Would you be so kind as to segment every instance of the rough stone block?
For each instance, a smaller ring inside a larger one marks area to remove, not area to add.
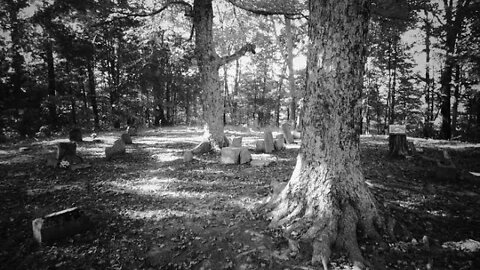
[[[81,129],[77,128],[73,128],[69,133],[69,140],[71,141],[78,142],[82,142],[82,134]]]
[[[223,164],[237,164],[239,163],[241,148],[233,147],[225,147],[221,149],[221,158],[220,162]]]
[[[184,162],[191,162],[193,159],[193,152],[190,150],[186,150],[184,153]]]
[[[84,214],[82,210],[77,207],[74,207],[47,215],[42,218],[38,218],[32,221],[32,229],[35,240],[39,243],[46,243],[61,239],[80,233],[88,229],[91,225],[89,218]]]
[[[266,130],[265,132],[264,130],[264,139],[265,149],[265,153],[272,153],[274,149],[274,142],[272,133],[270,130]]]
[[[115,141],[112,147],[106,147],[105,149],[105,153],[107,160],[111,159],[112,157],[120,155],[125,154],[126,151],[125,144],[122,139],[119,139]]]
[[[280,138],[278,138],[278,135],[274,142],[274,147],[276,151],[280,151],[284,149],[285,148],[285,144],[284,146],[285,138],[284,140],[283,136]]]
[[[127,133],[123,133],[121,136],[121,138],[125,144],[133,144],[132,140],[129,134]]]
[[[285,137],[287,144],[291,144],[294,143],[294,136],[293,138],[292,130],[290,124],[286,123],[283,123],[281,126],[282,132]]]
[[[256,143],[256,149],[255,147],[256,152],[263,152],[265,151],[265,147],[264,140],[257,140]]]
[[[229,146],[234,147],[241,147],[242,145],[242,137],[233,137],[232,140],[231,145]]]
[[[250,152],[247,148],[243,147],[242,146],[240,153],[240,164],[245,164],[251,161],[252,159],[251,153]]]

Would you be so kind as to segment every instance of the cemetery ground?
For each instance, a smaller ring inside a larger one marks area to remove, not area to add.
[[[68,141],[67,137],[0,145],[0,269],[322,269],[309,264],[309,247],[302,248],[300,253],[291,252],[280,231],[268,228],[268,222],[263,212],[257,210],[271,192],[273,183],[288,181],[295,164],[299,143],[287,145],[287,149],[267,155],[254,154],[255,140],[262,138],[263,133],[232,128],[226,130],[227,136],[243,136],[243,145],[250,148],[254,159],[263,158],[272,162],[266,166],[236,165],[220,165],[218,154],[208,152],[185,164],[182,153],[201,142],[201,128],[176,127],[140,131],[124,155],[106,161],[104,149],[120,137],[120,132],[101,133],[94,139],[87,136],[77,146],[77,152],[91,166],[74,170],[48,167],[45,160],[61,141]],[[476,246],[480,240],[480,180],[476,177],[464,177],[471,171],[480,173],[480,150],[477,146],[461,143],[409,138],[422,153],[403,159],[388,159],[388,138],[384,136],[361,137],[361,156],[365,178],[386,216],[387,229],[384,233],[387,245],[383,246],[359,238],[363,252],[372,264],[370,269],[480,269],[480,252]],[[75,206],[80,208],[89,216],[92,225],[88,231],[50,243],[39,245],[32,236],[32,219]],[[430,160],[439,160],[446,148],[456,168],[454,175],[446,178]],[[332,258],[331,269],[350,269],[346,257],[340,254]]]

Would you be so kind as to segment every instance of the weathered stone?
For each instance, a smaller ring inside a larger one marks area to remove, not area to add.
[[[123,133],[122,135],[121,133],[121,138],[125,144],[131,144],[133,143],[131,138],[129,134],[127,133]]]
[[[294,138],[292,134],[292,130],[290,124],[286,123],[283,123],[281,126],[282,132],[285,137],[286,142],[287,144],[291,144],[294,143]]]
[[[251,153],[250,152],[247,148],[243,147],[242,146],[240,153],[240,164],[245,164],[251,161],[252,159]]]
[[[119,139],[115,141],[112,147],[106,147],[105,150],[106,159],[109,160],[113,157],[116,156],[125,154],[126,151],[125,144],[122,139]]]
[[[252,154],[252,159],[250,163],[250,165],[257,167],[262,167],[267,166],[276,161],[276,157],[272,155],[268,154],[254,154],[253,156]]]
[[[274,148],[274,142],[272,132],[269,130],[265,130],[264,133],[264,137],[265,153],[269,153],[273,152]]]
[[[283,137],[283,136],[280,138],[276,138],[274,142],[274,147],[276,151],[279,151],[284,149],[285,147],[284,143],[285,141]]]
[[[38,218],[32,221],[32,229],[35,240],[39,243],[45,243],[65,238],[82,232],[88,229],[91,225],[89,218],[84,214],[82,210],[77,207],[74,207],[47,215],[42,218]]]
[[[231,145],[229,146],[234,147],[241,147],[242,145],[242,137],[233,137],[232,140]]]
[[[220,163],[225,164],[237,164],[239,163],[241,148],[235,147],[225,147],[221,149],[221,156]]]
[[[132,126],[128,126],[126,130],[126,133],[131,136],[136,136],[137,134],[137,128]]]
[[[73,128],[69,133],[69,140],[71,141],[78,142],[82,142],[82,133],[80,129],[78,128]]]
[[[186,150],[184,153],[184,162],[191,162],[193,159],[193,152],[190,150]]]
[[[264,140],[257,140],[256,143],[256,149],[255,147],[256,152],[263,152],[265,151],[265,147]]]

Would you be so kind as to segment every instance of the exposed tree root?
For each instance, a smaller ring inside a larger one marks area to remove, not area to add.
[[[360,180],[361,174],[359,179],[354,179],[350,185],[338,185],[333,181],[324,181],[322,185],[316,186],[292,179],[278,195],[272,197],[267,207],[272,210],[270,214],[271,220],[270,227],[283,227],[284,235],[290,242],[305,241],[312,243],[313,251],[311,260],[313,264],[321,263],[324,269],[328,269],[328,264],[333,248],[345,250],[354,264],[354,269],[364,269],[367,263],[363,257],[358,244],[357,231],[362,232],[364,236],[372,239],[378,243],[383,241],[377,230],[383,224],[372,197],[367,188]],[[310,177],[305,175],[298,175],[298,177]],[[295,244],[289,244],[294,248]]]

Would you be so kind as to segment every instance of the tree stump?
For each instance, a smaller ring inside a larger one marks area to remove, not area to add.
[[[408,153],[408,145],[406,135],[406,126],[404,125],[390,125],[389,128],[389,156],[393,158],[398,158],[405,157]]]

